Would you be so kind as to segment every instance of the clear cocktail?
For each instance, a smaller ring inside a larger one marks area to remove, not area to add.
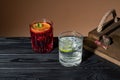
[[[62,33],[59,37],[59,60],[61,64],[67,67],[76,66],[80,64],[82,59],[82,54],[83,42],[83,38],[79,33],[75,32],[67,31],[69,32],[66,32]]]

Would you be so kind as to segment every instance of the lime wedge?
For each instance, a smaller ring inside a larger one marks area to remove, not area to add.
[[[60,51],[65,53],[70,52],[74,51],[73,50],[73,43],[70,38],[71,37],[62,37],[60,40],[59,45],[59,49]]]
[[[65,53],[72,52],[74,50],[72,49],[59,49],[60,51]]]

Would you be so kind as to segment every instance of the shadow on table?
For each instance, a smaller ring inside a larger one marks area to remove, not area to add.
[[[58,48],[58,37],[54,37],[53,42],[54,42],[53,46],[54,50],[56,48]]]
[[[88,51],[84,49],[83,49],[82,62],[86,61],[87,59],[94,55],[94,53]]]

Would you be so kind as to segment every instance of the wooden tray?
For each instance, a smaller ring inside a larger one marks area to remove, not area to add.
[[[99,56],[113,63],[118,65],[119,67],[120,65],[120,21],[118,17],[116,17],[116,15],[115,10],[110,10],[112,11],[107,12],[103,18],[102,19],[98,27],[97,28],[93,30],[88,33],[88,37],[86,39],[85,37],[84,44],[84,48],[88,50],[93,52]],[[107,49],[105,49],[102,47],[96,44],[95,41],[98,41],[102,43],[101,40],[103,35],[107,35],[110,39],[111,37],[111,41],[112,41],[110,45],[109,45]],[[113,19],[107,22],[104,22],[105,20],[112,12],[113,16]],[[100,31],[98,31],[99,26],[101,26],[102,23],[102,30]],[[115,23],[115,19],[117,20]]]

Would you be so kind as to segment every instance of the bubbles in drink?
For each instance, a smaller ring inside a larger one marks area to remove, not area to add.
[[[82,57],[82,53],[83,41],[83,37],[69,36],[63,36],[65,37],[61,37],[59,40],[59,59],[60,63],[64,64],[63,65],[68,67],[73,66],[77,66],[81,61]]]

